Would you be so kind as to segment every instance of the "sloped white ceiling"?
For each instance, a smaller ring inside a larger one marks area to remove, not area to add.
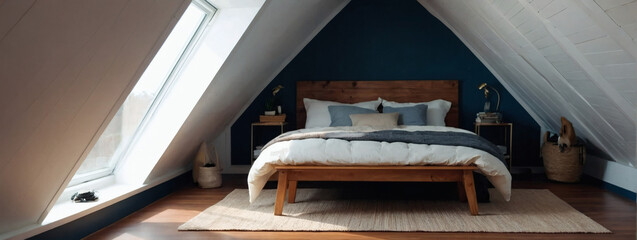
[[[577,134],[618,162],[635,167],[637,163],[636,155],[637,57],[637,2],[632,0],[457,0],[418,0],[425,8],[444,23],[467,45],[513,95],[536,119],[543,128],[558,132],[560,126],[559,117],[564,116],[573,122]]]
[[[165,153],[151,173],[149,179],[160,177],[177,169],[188,167],[192,160],[191,158],[201,142],[205,140],[210,142],[232,123],[265,87],[342,8],[346,6],[349,0],[304,0],[302,1],[267,1],[246,31],[237,45],[223,65]]]
[[[99,135],[100,126],[110,118],[110,109],[118,109],[118,99],[129,92],[146,65],[190,1],[128,1],[124,0],[104,1],[0,1],[0,136],[0,190],[3,194],[0,200],[0,233],[36,223],[65,181],[73,175],[73,169],[94,137]],[[200,143],[219,134],[283,68],[349,1],[345,0],[306,0],[302,1],[267,1],[257,15],[219,70],[201,99],[148,178],[156,179],[190,165],[189,157]]]
[[[63,187],[66,177],[70,178],[74,167],[119,98],[130,90],[152,56],[187,5],[187,1],[118,0],[110,1],[89,0],[83,1],[10,1],[0,1],[0,137],[0,226],[0,233],[36,223],[58,190]]]

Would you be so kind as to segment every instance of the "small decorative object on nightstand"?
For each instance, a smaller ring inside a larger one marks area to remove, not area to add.
[[[513,123],[496,123],[474,122],[474,131],[477,135],[481,136],[481,127],[500,127],[504,128],[504,142],[505,146],[498,146],[502,151],[506,161],[508,169],[511,170],[512,164],[512,147],[513,127]]]
[[[281,121],[279,122],[273,121],[265,122],[261,121],[263,122],[256,122],[251,124],[251,165],[261,152],[261,147],[263,146],[256,146],[255,148],[254,142],[255,138],[254,137],[254,131],[255,127],[280,127],[280,133],[284,133],[284,129],[287,125],[289,123]],[[283,116],[283,120],[285,119],[285,115],[283,114],[284,115],[266,116],[260,116],[263,117],[268,117],[266,118],[272,117]]]

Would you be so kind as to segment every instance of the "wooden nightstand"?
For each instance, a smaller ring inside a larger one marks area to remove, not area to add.
[[[506,154],[504,156],[507,163],[507,166],[509,170],[511,170],[512,164],[512,147],[513,127],[513,123],[485,123],[475,122],[474,125],[474,132],[478,135],[480,136],[482,126],[483,127],[500,127],[504,128],[504,142],[505,146],[508,146]]]
[[[289,123],[285,122],[256,122],[251,124],[251,164],[255,161],[254,152],[255,148],[254,143],[254,128],[257,127],[280,127],[280,133],[284,133],[284,130],[285,126]]]

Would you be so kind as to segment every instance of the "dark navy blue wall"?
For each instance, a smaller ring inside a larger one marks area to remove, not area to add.
[[[476,88],[483,81],[497,88],[502,95],[501,111],[504,115],[504,120],[514,122],[514,166],[541,166],[539,159],[539,126],[509,93],[500,84],[488,70],[452,32],[433,16],[415,0],[353,0],[293,59],[255,100],[232,126],[232,164],[249,164],[250,142],[250,123],[258,121],[258,117],[264,110],[264,103],[270,94],[273,87],[280,84],[285,87],[279,94],[284,112],[288,115],[287,122],[295,123],[295,93],[296,81],[309,80],[460,80],[460,122],[462,128],[472,130],[476,112],[482,111],[485,96]],[[266,129],[260,136],[271,137]]]

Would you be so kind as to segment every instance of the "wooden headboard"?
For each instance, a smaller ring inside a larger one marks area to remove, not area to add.
[[[444,99],[451,102],[452,106],[446,117],[445,121],[447,126],[459,127],[459,111],[458,80],[420,80],[398,81],[297,81],[296,108],[296,124],[297,128],[304,128],[306,119],[306,114],[303,102],[303,98],[308,98],[348,103],[352,103],[375,100],[379,97],[390,101],[403,102],[423,102],[438,99]]]

